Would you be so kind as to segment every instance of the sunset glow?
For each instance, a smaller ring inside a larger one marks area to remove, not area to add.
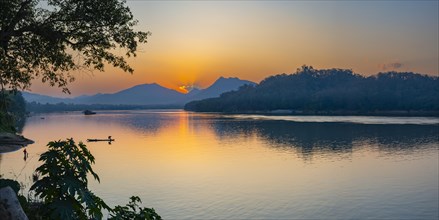
[[[128,59],[135,71],[133,76],[120,70],[107,66],[104,72],[95,71],[91,74],[76,73],[76,82],[70,85],[73,95],[116,92],[135,85],[146,83],[156,83],[181,92],[186,92],[182,85],[195,85],[205,88],[221,76],[228,77],[236,77],[257,82],[270,75],[293,72],[299,67],[305,64],[320,68],[345,68],[364,75],[376,74],[381,71],[409,71],[438,76],[438,37],[438,1],[363,1],[359,2],[333,1],[317,2],[295,1],[181,1],[127,1],[128,5],[139,22],[137,29],[152,32],[147,44],[141,46],[137,57]],[[62,95],[59,88],[49,88],[36,80],[31,88],[33,92],[54,95]]]
[[[0,0],[0,167],[1,215],[14,219],[132,219],[411,219],[439,219],[439,0],[210,0],[136,0]]]

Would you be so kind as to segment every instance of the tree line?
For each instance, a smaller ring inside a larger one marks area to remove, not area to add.
[[[184,110],[208,112],[247,112],[285,110],[294,113],[313,114],[317,113],[330,114],[345,113],[360,114],[387,112],[429,112],[435,114],[439,111],[439,79],[435,76],[430,76],[409,72],[386,72],[366,77],[347,69],[315,69],[311,66],[303,66],[292,74],[281,74],[268,77],[255,86],[247,85],[241,87],[236,91],[223,93],[220,97],[190,102],[185,105]]]
[[[26,113],[26,103],[20,92],[16,92],[8,91],[2,90],[4,91],[0,91],[0,96],[2,96],[1,105],[4,105],[0,109],[5,109],[0,111],[0,132],[11,132],[20,131],[24,124]]]

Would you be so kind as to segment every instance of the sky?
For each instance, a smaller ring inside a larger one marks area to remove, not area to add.
[[[69,86],[73,96],[100,93],[113,93],[139,84],[156,83],[169,88],[182,91],[179,87],[186,86],[206,88],[221,76],[226,77],[235,77],[258,82],[271,75],[294,72],[303,65],[310,65],[316,68],[345,68],[366,76],[386,71],[409,71],[438,76],[439,72],[439,5],[438,1],[126,1],[139,23],[135,29],[152,32],[147,44],[140,45],[137,57],[128,59],[129,63],[135,70],[132,75],[107,65],[104,72],[73,72],[77,80]],[[52,88],[36,79],[31,88],[31,92],[55,96],[67,96],[58,88]]]

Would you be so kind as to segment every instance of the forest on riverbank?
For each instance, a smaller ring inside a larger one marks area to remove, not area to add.
[[[438,77],[409,72],[392,72],[380,73],[370,76],[363,76],[347,69],[315,69],[310,66],[303,66],[292,74],[281,74],[268,77],[255,86],[248,85],[240,87],[239,90],[223,93],[220,97],[190,102],[185,105],[184,110],[203,112],[227,112],[231,113],[240,112],[285,112],[299,114],[360,114],[371,115],[383,113],[389,115],[410,115],[410,113],[422,115],[438,115],[439,109],[439,82]]]
[[[0,96],[2,96],[1,101],[1,105],[0,109],[5,109],[4,111],[0,111],[0,132],[14,132],[19,131],[24,124],[26,115],[26,103],[20,92],[4,91],[0,91]]]

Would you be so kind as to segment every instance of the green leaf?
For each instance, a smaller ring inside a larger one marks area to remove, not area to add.
[[[31,186],[31,190],[34,190],[36,195],[42,198],[54,218],[59,219],[102,219],[102,209],[110,209],[103,200],[96,196],[89,190],[88,185],[87,175],[92,174],[95,179],[99,180],[98,175],[92,170],[91,163],[94,162],[94,158],[83,143],[76,144],[73,139],[68,139],[64,141],[53,141],[48,144],[49,150],[40,156],[40,160],[44,163],[36,169],[36,174],[42,177]]]

